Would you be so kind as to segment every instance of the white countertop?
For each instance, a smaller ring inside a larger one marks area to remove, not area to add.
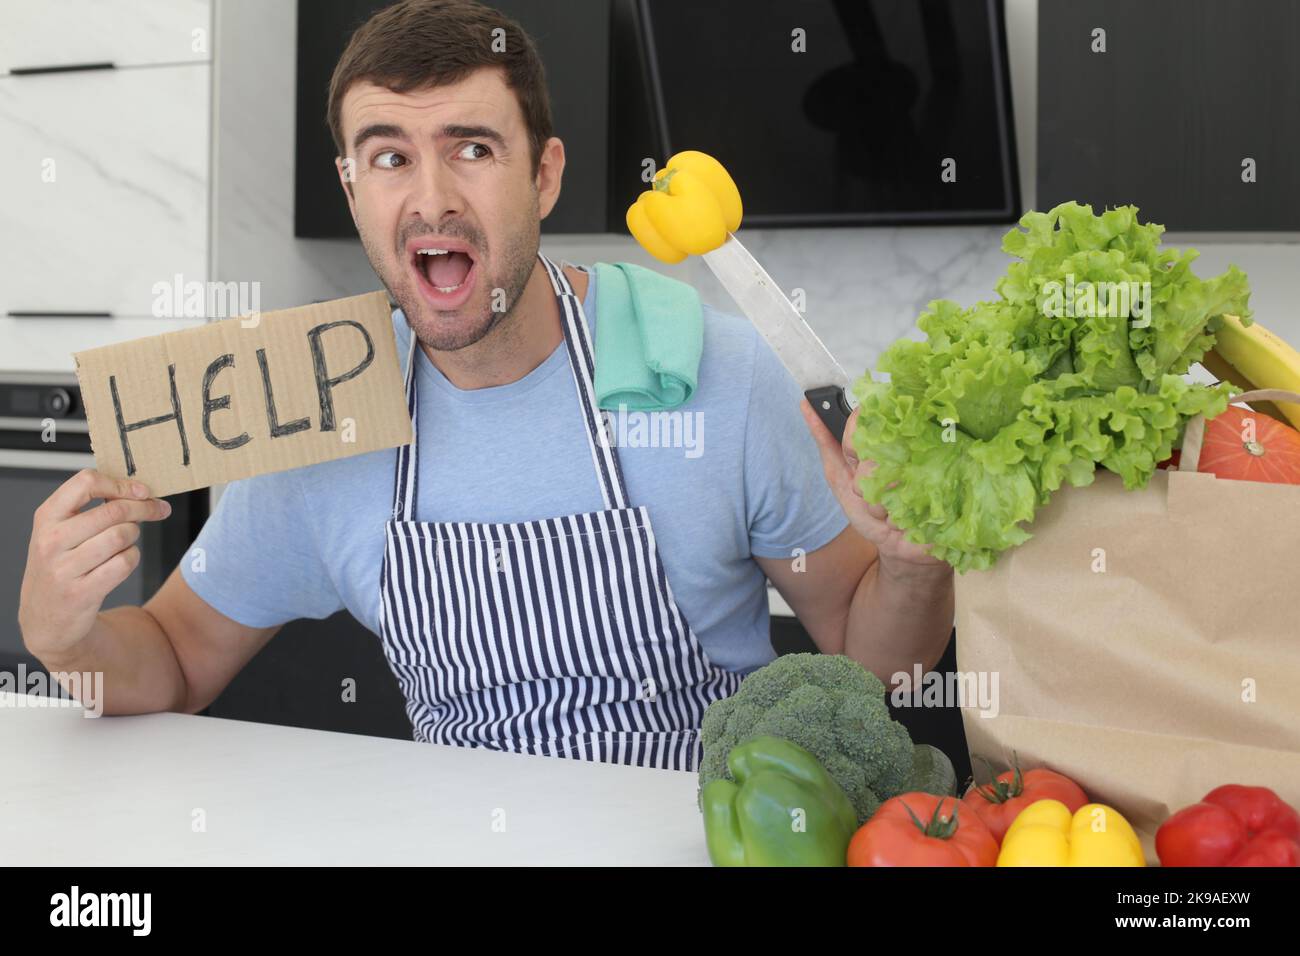
[[[77,707],[18,708],[14,694],[0,693],[0,750],[6,769],[0,781],[0,861],[21,865],[429,864],[708,865],[703,828],[696,802],[696,774],[510,754],[176,714],[89,718]],[[199,810],[207,832],[194,832]]]
[[[796,618],[793,610],[780,593],[769,583],[767,587],[768,606],[770,615],[774,617],[781,617]]]

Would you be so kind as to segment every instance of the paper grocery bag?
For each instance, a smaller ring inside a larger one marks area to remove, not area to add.
[[[1015,751],[1022,767],[1048,766],[1076,780],[1093,800],[1114,806],[1138,829],[1152,863],[1152,834],[1168,815],[1226,783],[1268,786],[1300,808],[1300,486],[1227,480],[1196,472],[1203,422],[1194,419],[1187,428],[1179,471],[1159,471],[1144,490],[1126,491],[1119,477],[1100,469],[1092,486],[1060,489],[1034,520],[1031,540],[1001,556],[993,569],[956,576],[957,667],[961,672],[997,675],[995,707],[962,709],[969,750],[1005,767]],[[1235,400],[1298,396],[1272,391],[1246,393]]]

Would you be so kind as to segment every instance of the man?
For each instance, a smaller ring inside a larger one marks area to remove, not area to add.
[[[559,199],[566,152],[552,132],[542,64],[518,24],[477,3],[409,0],[379,12],[355,33],[330,83],[329,115],[342,187],[371,265],[400,307],[394,319],[416,439],[412,445],[231,483],[196,542],[205,565],[183,564],[145,606],[98,611],[104,595],[136,564],[138,521],[165,518],[165,503],[133,496],[132,484],[83,471],[37,510],[19,614],[26,645],[52,671],[105,671],[105,712],[197,711],[207,706],[286,621],[347,609],[380,636],[419,740],[675,768],[694,767],[704,708],[734,691],[743,674],[771,660],[764,578],[776,585],[823,652],[849,654],[882,677],[939,659],[953,623],[951,569],[903,539],[882,510],[861,500],[854,479],[871,465],[854,461],[847,437],[827,434],[769,348],[745,320],[706,309],[698,389],[684,408],[708,426],[702,455],[602,443],[592,388],[593,333],[599,335],[599,290],[590,271],[557,267],[539,252],[539,224]],[[96,496],[105,504],[78,514]]]

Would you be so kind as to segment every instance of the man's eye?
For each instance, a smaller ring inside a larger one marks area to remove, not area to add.
[[[468,143],[461,151],[460,155],[464,158],[473,159],[484,158],[488,155],[491,155],[491,150],[485,145],[481,143]],[[465,155],[466,150],[476,150],[474,149],[482,150],[485,155],[481,156]]]
[[[375,155],[373,162],[382,168],[395,168],[405,164],[405,157],[393,150],[385,150]]]

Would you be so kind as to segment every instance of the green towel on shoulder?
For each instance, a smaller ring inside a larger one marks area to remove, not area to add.
[[[686,402],[696,390],[703,343],[703,313],[698,293],[692,286],[631,263],[599,263],[595,264],[596,295],[595,390],[599,408],[617,411],[621,405],[630,410],[651,411],[671,409]]]

